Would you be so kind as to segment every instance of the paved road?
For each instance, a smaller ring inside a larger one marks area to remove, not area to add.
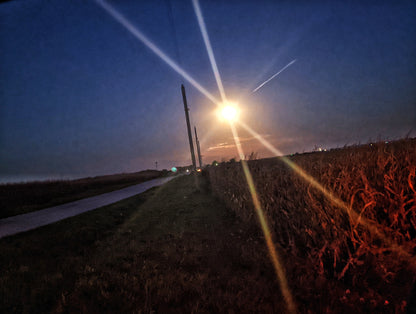
[[[30,230],[59,221],[91,210],[117,202],[124,199],[141,193],[155,186],[162,185],[175,177],[166,177],[164,178],[159,178],[145,182],[119,190],[95,196],[56,206],[33,212],[2,219],[0,219],[0,238],[11,235]]]

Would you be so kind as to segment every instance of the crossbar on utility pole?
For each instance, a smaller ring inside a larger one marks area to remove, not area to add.
[[[196,165],[194,149],[192,136],[189,118],[189,109],[187,105],[187,101],[186,97],[185,88],[183,84],[182,83],[181,88],[183,99],[184,107],[188,133],[190,148],[191,156],[193,168],[193,170],[196,170]]]

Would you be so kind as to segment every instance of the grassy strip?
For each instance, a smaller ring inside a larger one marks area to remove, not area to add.
[[[4,218],[37,210],[105,193],[117,190],[129,186],[160,177],[166,175],[167,171],[146,170],[138,173],[122,174],[103,176],[67,181],[52,181],[14,184],[4,184],[0,185],[0,218]]]
[[[232,309],[239,311],[275,311],[284,307],[266,251],[256,226],[242,225],[233,213],[212,197],[202,177],[197,190],[193,176],[183,176],[145,194],[41,229],[0,241],[0,312],[128,312],[193,312],[217,312]]]
[[[97,248],[97,241],[104,241],[113,235],[122,224],[131,217],[138,207],[155,194],[157,186],[141,194],[114,204],[44,227],[18,235],[0,239],[0,313],[26,313],[30,312],[45,313],[50,312],[54,307],[58,299],[62,297],[63,291],[72,289],[77,279],[77,273],[83,270]]]
[[[140,312],[177,313],[234,311],[239,312],[274,312],[285,308],[264,246],[256,226],[241,224],[234,214],[212,197],[202,179],[200,189],[196,188],[194,178],[190,176],[184,176],[162,187],[156,194],[109,242],[105,243],[79,276],[74,291],[65,291],[65,299],[60,300],[58,306],[60,310],[72,312]]]

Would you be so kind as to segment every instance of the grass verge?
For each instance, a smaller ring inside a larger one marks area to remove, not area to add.
[[[32,182],[28,183],[0,184],[0,218],[4,218],[16,215],[30,212],[49,207],[113,191],[129,186],[167,175],[167,171],[147,170],[135,173],[111,175],[80,179],[75,180],[59,181]]]
[[[130,199],[34,231],[0,240],[1,255],[0,260],[0,312],[92,312],[96,313],[133,312],[223,312],[229,310],[241,312],[268,312],[282,310],[284,306],[265,247],[256,226],[244,224],[229,210],[211,196],[204,178],[200,178],[198,189],[192,176],[182,176],[162,186]]]
[[[17,235],[0,239],[0,313],[46,313],[52,311],[58,299],[62,297],[62,292],[72,289],[76,281],[78,272],[86,265],[97,248],[97,241],[106,241],[137,209],[143,203],[154,194],[157,188],[152,188],[144,193],[111,205],[31,231]]]

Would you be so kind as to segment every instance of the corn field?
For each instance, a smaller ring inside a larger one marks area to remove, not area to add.
[[[403,313],[411,305],[411,291],[416,272],[415,256],[416,250],[416,139],[406,139],[389,143],[383,142],[337,149],[326,152],[305,153],[287,158],[309,174],[333,195],[346,205],[342,208],[328,198],[286,164],[281,157],[247,161],[262,206],[278,249],[285,254],[285,266],[289,283],[298,302],[309,302],[313,296],[321,301],[320,309],[329,312],[344,304],[351,310]],[[240,162],[228,162],[209,167],[207,171],[213,193],[231,208],[245,221],[252,221],[257,219],[250,193]]]

